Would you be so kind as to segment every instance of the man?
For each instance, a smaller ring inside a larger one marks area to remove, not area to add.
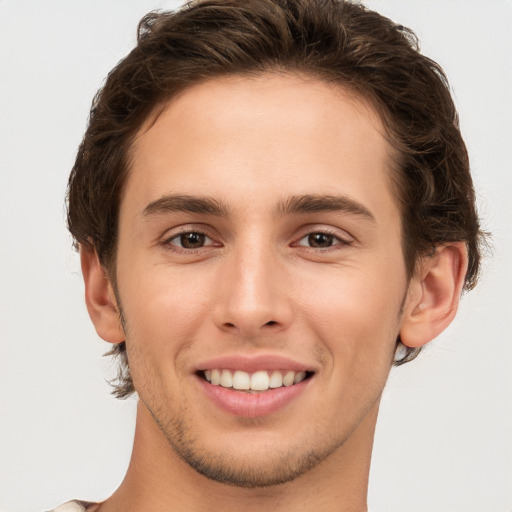
[[[466,150],[458,129],[457,116],[441,68],[418,53],[412,33],[375,13],[349,2],[306,0],[218,1],[196,2],[175,13],[148,16],[141,22],[138,46],[113,71],[96,99],[69,183],[69,228],[80,248],[88,311],[99,335],[111,344],[121,363],[116,395],[123,398],[136,391],[139,398],[133,456],[125,479],[115,494],[101,504],[70,503],[58,509],[99,511],[184,510],[367,510],[366,497],[373,438],[381,394],[393,362],[402,365],[447,327],[455,315],[461,291],[475,285],[479,266],[480,233]]]

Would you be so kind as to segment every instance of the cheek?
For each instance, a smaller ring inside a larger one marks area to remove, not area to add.
[[[397,288],[391,292],[389,286],[378,286],[368,274],[353,270],[350,277],[347,268],[328,284],[316,287],[314,293],[308,293],[308,300],[302,295],[304,317],[301,330],[309,333],[308,338],[315,340],[316,347],[320,349],[325,363],[324,370],[318,377],[321,381],[324,391],[320,399],[319,408],[327,413],[318,420],[323,421],[326,429],[343,431],[346,427],[347,418],[351,418],[353,426],[357,425],[378,399],[388,377],[392,362],[395,341],[399,326],[399,315],[402,291]]]
[[[371,318],[376,316],[389,317],[391,311],[398,313],[405,287],[405,280],[398,272],[374,271],[366,265],[350,266],[339,268],[323,275],[312,273],[301,280],[301,294],[303,302],[309,303],[317,309],[327,311],[337,310],[341,314],[347,314],[367,317]]]
[[[301,307],[309,327],[315,330],[317,337],[323,340],[330,352],[343,353],[343,357],[353,361],[361,355],[388,353],[399,331],[400,310],[405,288],[405,279],[398,273],[373,272],[367,267],[362,268],[349,267],[332,270],[329,279],[312,278],[302,280],[300,297]]]
[[[123,286],[120,290],[123,310],[127,324],[127,344],[134,343],[140,345],[138,350],[145,353],[148,358],[154,359],[158,367],[158,361],[169,360],[168,356],[179,351],[189,344],[205,317],[208,306],[206,299],[208,295],[205,283],[187,278],[187,271],[175,272],[162,266],[150,272],[133,272],[131,277],[122,281]]]

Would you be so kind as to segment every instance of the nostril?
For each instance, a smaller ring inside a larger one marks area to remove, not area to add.
[[[245,322],[241,321],[240,323],[236,322],[222,322],[222,328],[232,332],[236,330],[240,330],[242,332],[247,332],[268,327],[276,327],[280,325],[279,321],[271,320],[261,324],[257,321],[253,322]]]

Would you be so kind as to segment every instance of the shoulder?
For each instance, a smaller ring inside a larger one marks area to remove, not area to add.
[[[47,512],[85,512],[94,504],[90,502],[81,501],[77,500],[73,500],[63,504],[56,508]]]

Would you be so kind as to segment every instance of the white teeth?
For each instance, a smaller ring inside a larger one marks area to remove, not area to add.
[[[287,387],[293,385],[294,382],[295,372],[291,371],[288,371],[283,378],[283,385]]]
[[[215,369],[211,371],[211,383],[214,385],[219,385],[220,383],[220,376],[221,374],[219,370],[217,369]]]
[[[233,378],[231,372],[228,370],[222,370],[221,376],[220,379],[220,384],[222,387],[226,387],[228,388],[233,386]]]
[[[277,388],[282,386],[283,384],[283,377],[280,371],[273,371],[270,377],[269,387],[272,388]]]
[[[306,379],[306,372],[299,372],[289,371],[285,373],[275,370],[271,372],[263,370],[257,371],[251,374],[238,370],[233,372],[226,369],[213,369],[204,371],[204,376],[207,381],[214,385],[219,385],[226,388],[233,388],[237,390],[245,390],[264,391],[284,386],[288,387],[301,382]]]
[[[302,382],[305,378],[306,376],[306,372],[299,372],[295,374],[293,382],[295,384]]]
[[[232,384],[232,388],[239,390],[246,390],[250,389],[250,377],[247,372],[239,371],[235,371],[233,375]]]
[[[269,387],[269,383],[270,379],[266,371],[258,371],[252,374],[250,382],[251,382],[251,386],[250,386],[252,390],[267,390]]]

